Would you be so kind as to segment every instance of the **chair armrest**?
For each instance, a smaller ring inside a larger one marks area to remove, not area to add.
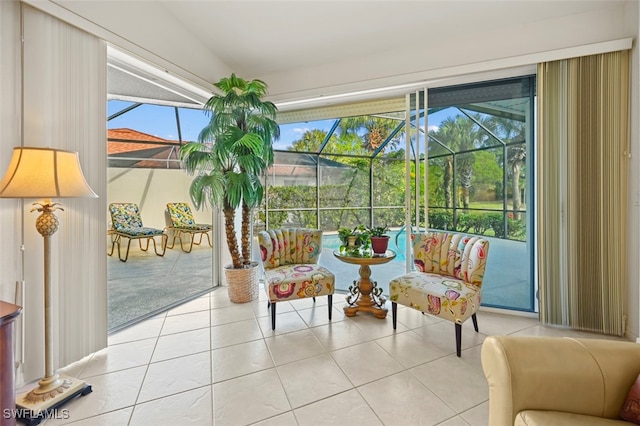
[[[489,385],[490,405],[489,424],[499,426],[513,425],[516,414],[523,410],[551,410],[616,419],[629,389],[640,372],[640,344],[608,340],[521,336],[489,336],[483,343],[481,356],[483,369]]]

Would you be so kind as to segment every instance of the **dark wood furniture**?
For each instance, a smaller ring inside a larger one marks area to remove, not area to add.
[[[23,309],[19,306],[9,303],[0,301],[0,426],[14,426],[16,423],[12,410],[16,409],[15,400],[15,369],[13,351],[14,353],[14,321],[20,314]]]

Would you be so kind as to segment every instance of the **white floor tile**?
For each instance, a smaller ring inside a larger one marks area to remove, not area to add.
[[[229,306],[210,310],[211,322],[212,326],[253,319],[255,315],[251,306],[249,303],[235,306]]]
[[[302,309],[297,311],[300,317],[301,317],[308,327],[315,327],[332,323],[343,321],[345,318],[343,311],[332,307],[332,319],[329,321],[328,314],[328,307],[326,304],[322,306],[317,306],[306,309]]]
[[[66,424],[70,420],[75,421],[85,419],[109,412],[125,408],[134,406],[139,391],[147,368],[146,366],[133,368],[91,377],[87,382],[92,386],[92,392],[86,395],[69,402],[64,408],[68,410],[69,414],[69,420],[47,420],[47,426]]]
[[[152,362],[156,362],[210,350],[211,342],[210,330],[208,329],[201,329],[163,336],[159,337],[156,347],[152,357]]]
[[[298,425],[303,426],[342,426],[346,425],[351,426],[362,426],[383,425],[373,411],[356,390],[350,390],[325,399],[324,399],[297,409],[294,412]]]
[[[482,372],[470,365],[454,354],[416,367],[409,371],[429,389],[457,413],[465,411],[487,400],[489,396],[486,378]]]
[[[305,322],[295,310],[290,312],[280,313],[279,306],[276,310],[276,319],[275,330],[272,330],[271,316],[259,317],[258,320],[260,327],[265,337],[284,334],[308,328]],[[276,304],[280,306],[280,303]]]
[[[206,386],[159,399],[136,405],[131,421],[130,426],[146,426],[150,425],[159,426],[191,425],[204,426],[212,426],[214,423],[212,405],[211,386]]]
[[[155,317],[134,325],[122,330],[109,335],[108,340],[109,345],[117,344],[127,342],[149,338],[156,338],[159,336],[165,317]]]
[[[67,420],[75,426],[128,426],[134,407],[129,407],[124,409],[114,411],[75,422],[74,423],[72,416]],[[55,424],[51,420],[44,423],[49,426]]]
[[[299,360],[312,357],[324,353],[324,349],[315,337],[311,331],[307,329],[287,334],[274,336],[266,338],[265,340],[275,364],[280,365]]]
[[[485,400],[485,402],[474,407],[460,414],[460,415],[469,425],[474,426],[488,426],[489,408],[489,402]]]
[[[93,392],[68,404],[69,419],[47,420],[46,426],[67,424],[90,425],[217,425],[261,425],[265,426],[382,424],[395,425],[486,426],[488,422],[488,391],[481,364],[481,345],[488,334],[562,336],[624,340],[618,338],[540,325],[536,319],[482,311],[478,312],[479,333],[474,332],[471,320],[463,324],[463,357],[456,357],[454,324],[405,307],[399,307],[397,331],[393,330],[390,313],[384,320],[362,311],[354,317],[343,316],[344,295],[334,294],[333,321],[328,321],[326,297],[278,303],[276,331],[272,331],[264,290],[260,291],[259,300],[241,304],[230,303],[226,289],[220,289],[109,336],[109,347],[61,369],[66,374],[83,378],[93,386]],[[32,385],[22,386],[18,391],[29,390]]]
[[[211,297],[209,293],[205,295],[181,305],[168,311],[167,316],[179,315],[181,314],[202,311],[210,311],[210,303]]]
[[[167,317],[162,328],[161,335],[165,335],[179,333],[186,331],[210,327],[210,314],[208,310],[204,311],[193,312],[170,316]]]
[[[397,324],[397,330],[393,329],[391,316],[390,312],[387,317],[383,319],[378,318],[367,312],[359,312],[356,316],[345,318],[345,321],[350,321],[363,331],[371,339],[376,339],[391,335],[394,333],[408,331],[407,327],[400,323]]]
[[[210,331],[211,339],[211,348],[214,349],[233,345],[263,338],[262,332],[255,319],[248,320],[215,326],[211,327]]]
[[[406,371],[357,388],[360,393],[385,425],[435,425],[454,416],[455,412],[443,403],[438,397],[429,390],[417,379]]]
[[[274,364],[264,339],[253,341],[213,350],[211,360],[214,384],[222,381],[263,370],[273,368]]]
[[[213,384],[214,394],[214,421],[217,426],[233,426],[250,424],[276,416],[290,410],[290,406],[283,388],[275,369],[269,369],[219,383]]]
[[[371,340],[371,338],[351,321],[347,319],[346,320],[312,328],[311,331],[326,350],[330,351],[358,344]]]
[[[404,368],[386,352],[379,346],[375,342],[371,341],[331,352],[331,355],[353,384],[356,387],[395,373],[402,371]]]
[[[277,369],[279,375],[290,403],[293,408],[301,407],[301,406],[345,391],[352,388],[353,386],[332,358],[327,354],[323,354],[312,358],[305,359],[280,366]]]
[[[156,339],[152,338],[109,346],[95,353],[83,370],[80,378],[86,378],[102,374],[144,365],[146,366],[150,361],[156,344]]]
[[[376,342],[380,346],[405,368],[410,368],[445,356],[451,352],[431,344],[423,337],[411,331],[394,333],[393,335],[377,339]]]
[[[144,402],[208,385],[212,383],[211,376],[211,356],[210,352],[202,352],[196,354],[150,364],[144,379],[137,402]]]
[[[269,419],[252,424],[252,426],[297,426],[298,424],[294,415],[292,411],[290,411],[283,414],[270,418]]]

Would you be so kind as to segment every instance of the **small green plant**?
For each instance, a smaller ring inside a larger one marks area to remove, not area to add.
[[[377,227],[370,227],[369,226],[368,231],[371,237],[380,237],[385,236],[386,232],[389,230],[388,226],[379,226]]]
[[[358,225],[352,229],[348,228],[339,228],[338,235],[342,244],[340,248],[340,251],[351,256],[362,256],[370,252],[371,242],[369,229],[363,225]]]

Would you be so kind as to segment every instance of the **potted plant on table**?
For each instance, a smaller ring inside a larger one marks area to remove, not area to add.
[[[213,85],[221,92],[212,96],[204,106],[205,113],[210,114],[210,122],[199,132],[198,141],[184,144],[180,152],[187,174],[196,175],[190,186],[190,196],[197,210],[206,205],[223,210],[227,245],[233,263],[225,267],[225,275],[231,300],[238,303],[247,302],[257,297],[258,285],[258,263],[251,260],[251,220],[253,208],[262,202],[264,189],[261,180],[262,175],[273,162],[273,141],[279,137],[280,129],[275,120],[277,109],[273,103],[262,99],[266,95],[267,85],[259,79],[248,81],[232,74]],[[241,212],[240,245],[237,240],[235,219],[239,208]]]
[[[372,249],[375,254],[382,254],[386,253],[390,236],[386,235],[389,229],[387,226],[381,226],[377,227],[372,227],[368,228],[370,235]]]
[[[370,255],[371,242],[368,228],[363,225],[360,225],[353,228],[340,228],[338,232],[341,243],[340,251],[350,256],[365,256]]]

